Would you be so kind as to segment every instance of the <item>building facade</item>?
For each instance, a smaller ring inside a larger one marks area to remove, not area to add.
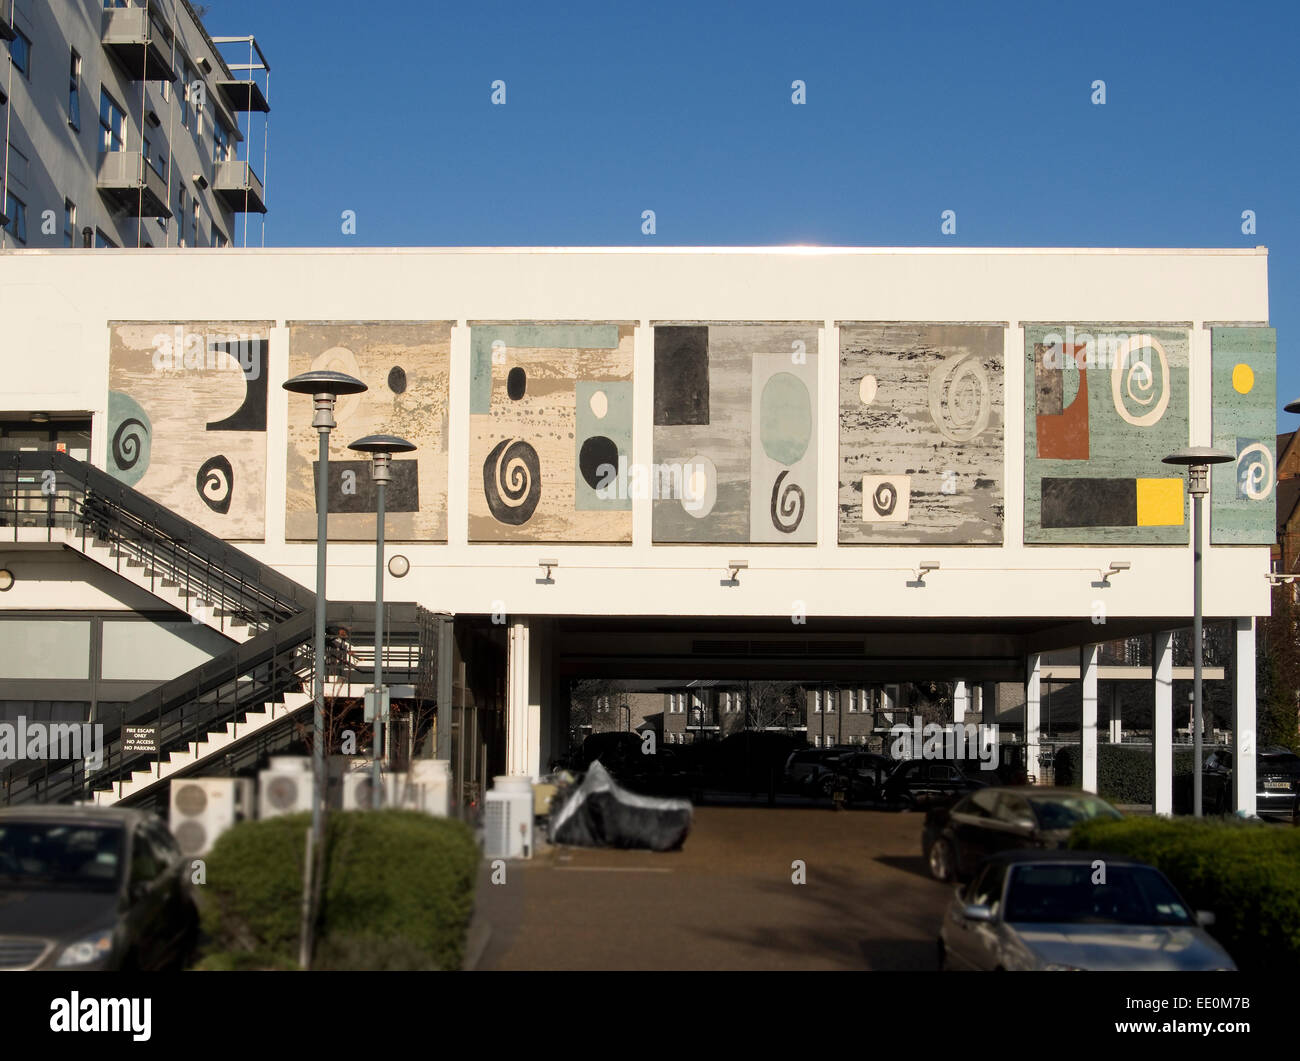
[[[1229,624],[1237,806],[1253,802],[1254,627],[1269,610],[1270,547],[1275,540],[1275,338],[1269,326],[1265,250],[840,249],[541,249],[14,251],[0,254],[0,346],[8,371],[0,419],[79,417],[89,423],[88,464],[21,453],[9,472],[0,616],[52,622],[86,604],[113,551],[138,558],[110,574],[158,597],[147,571],[193,579],[200,545],[241,577],[202,585],[178,613],[226,629],[193,603],[245,594],[251,579],[278,587],[272,597],[215,609],[252,616],[254,630],[302,631],[315,562],[315,450],[310,400],[284,393],[282,382],[312,367],[347,371],[370,389],[339,401],[329,480],[330,601],[364,603],[373,594],[375,509],[365,467],[346,446],[366,433],[397,433],[419,448],[396,463],[389,495],[386,600],[411,606],[419,644],[440,644],[438,746],[460,775],[539,774],[568,734],[566,683],[580,676],[673,683],[818,680],[834,690],[835,739],[851,738],[845,695],[918,681],[963,683],[972,712],[978,687],[1009,682],[1023,691],[1022,734],[1031,762],[1037,754],[1044,655],[1069,652],[1078,684],[1084,784],[1095,788],[1101,642],[1143,638],[1151,654],[1138,673],[1153,693],[1157,808],[1171,789],[1173,630],[1190,625],[1193,557],[1186,481],[1161,458],[1192,443],[1230,449],[1238,461],[1215,471],[1206,508],[1205,615]],[[446,618],[449,641],[424,633],[425,612]],[[44,572],[50,553],[68,566],[60,583]],[[69,527],[41,514],[70,511]]]
[[[248,244],[250,218],[266,213],[265,168],[265,125],[253,123],[253,116],[270,112],[263,83],[269,68],[252,38],[219,38],[233,53],[246,49],[251,60],[231,67],[188,0],[0,0],[0,36],[8,38],[0,87],[0,124],[7,130],[0,167],[0,212],[5,216],[0,248],[139,247],[222,247]],[[261,242],[261,221],[252,224],[253,242]]]

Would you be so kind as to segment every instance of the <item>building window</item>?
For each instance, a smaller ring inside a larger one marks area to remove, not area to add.
[[[213,163],[218,164],[230,160],[232,156],[230,137],[221,121],[213,120],[214,146]]]
[[[64,229],[63,234],[64,246],[70,248],[75,245],[76,231],[76,205],[69,199],[65,199],[64,208]]]
[[[76,50],[72,49],[70,53],[70,71],[68,110],[68,124],[73,130],[80,131],[81,121],[79,86],[80,81],[82,61]]]
[[[201,210],[197,195],[196,193],[192,205],[192,245],[198,248],[199,244],[200,217]]]
[[[228,239],[220,232],[214,228],[213,231],[213,246],[217,248],[226,248],[229,244]]]
[[[104,153],[122,151],[125,147],[126,117],[123,109],[102,88],[99,119],[101,128],[100,151]]]
[[[188,130],[189,122],[191,91],[191,86],[194,80],[193,71],[187,62],[183,70],[183,89],[180,99],[180,118],[182,127]]]
[[[825,709],[826,713],[834,713],[835,709],[835,690],[827,690],[826,697],[826,704]]]
[[[114,248],[117,246],[102,230],[96,229],[95,236],[95,248]]]
[[[13,64],[22,74],[30,80],[30,69],[32,42],[23,32],[12,26],[16,36],[9,46]]]
[[[26,205],[11,192],[6,195],[6,203],[4,212],[8,219],[5,230],[19,242],[23,244],[27,243],[27,230]]]
[[[822,713],[822,697],[821,690],[814,690],[814,713]]]
[[[183,247],[187,246],[186,235],[186,226],[188,211],[188,197],[183,187],[178,182],[176,215],[178,238],[178,246]]]
[[[848,690],[848,711],[851,713],[855,712],[857,708],[856,690]]]

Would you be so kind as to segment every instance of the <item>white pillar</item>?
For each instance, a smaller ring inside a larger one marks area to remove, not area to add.
[[[1233,737],[1233,809],[1253,815],[1257,812],[1256,744],[1256,654],[1255,619],[1251,617],[1234,619]]]
[[[506,773],[511,776],[539,776],[541,709],[540,711],[538,647],[532,635],[532,622],[529,618],[515,619],[509,626],[507,692]]]
[[[1112,682],[1109,687],[1109,716],[1110,742],[1114,744],[1121,744],[1123,738],[1121,708],[1119,698],[1119,689],[1118,682]]]
[[[1098,658],[1100,645],[1089,644],[1080,647],[1081,711],[1081,735],[1082,787],[1086,792],[1097,793]]]
[[[1173,808],[1172,768],[1173,762],[1172,740],[1173,736],[1173,631],[1161,631],[1153,635],[1152,673],[1154,692],[1152,735],[1153,747],[1153,812],[1158,815],[1171,815]]]
[[[1028,774],[1037,778],[1041,775],[1041,767],[1038,761],[1040,750],[1041,667],[1041,654],[1034,653],[1028,656],[1026,665],[1024,734],[1026,761],[1025,767]]]
[[[962,723],[969,704],[969,694],[966,680],[957,680],[954,685],[953,704],[954,723]]]

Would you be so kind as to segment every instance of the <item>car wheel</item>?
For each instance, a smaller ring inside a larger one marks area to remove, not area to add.
[[[931,846],[928,858],[928,864],[931,876],[937,881],[946,882],[952,880],[954,869],[954,862],[952,845],[945,837],[938,837]]]

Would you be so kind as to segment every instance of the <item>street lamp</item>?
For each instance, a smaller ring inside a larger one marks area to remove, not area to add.
[[[329,434],[336,425],[334,407],[339,396],[361,393],[369,388],[359,380],[341,372],[315,370],[295,376],[282,385],[288,392],[312,395],[314,403],[313,427],[319,432],[319,451],[316,491],[317,523],[316,596],[314,659],[313,772],[312,826],[304,874],[304,891],[301,917],[300,966],[306,970],[310,962],[312,949],[312,906],[313,864],[324,850],[323,817],[326,781],[325,764],[324,703],[326,640],[326,559],[327,545]]]
[[[1208,447],[1190,447],[1163,458],[1162,463],[1187,467],[1188,491],[1193,500],[1194,594],[1193,656],[1194,662],[1194,683],[1193,687],[1194,715],[1193,814],[1198,818],[1202,816],[1202,753],[1203,749],[1202,712],[1202,500],[1209,490],[1209,465],[1235,461],[1233,455]]]
[[[382,732],[388,721],[389,696],[382,682],[384,542],[385,534],[385,488],[391,477],[391,458],[394,453],[408,453],[416,449],[415,445],[399,437],[388,435],[371,435],[357,440],[349,446],[350,450],[369,454],[371,458],[371,477],[376,489],[376,609],[374,643],[374,688],[367,691],[368,713],[373,724],[372,781],[372,808],[377,809],[382,806],[381,791]]]

